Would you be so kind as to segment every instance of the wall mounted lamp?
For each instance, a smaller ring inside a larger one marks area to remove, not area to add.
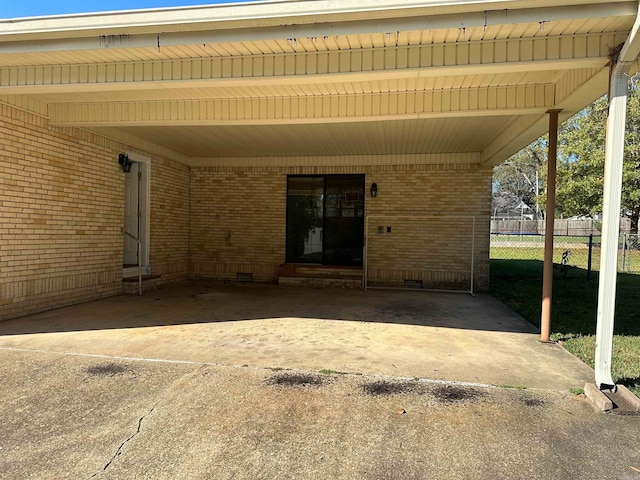
[[[126,172],[131,172],[132,162],[129,160],[128,155],[121,153],[119,156],[118,162],[122,167],[123,172],[128,173]]]
[[[377,197],[378,188],[376,183],[372,183],[370,190],[371,197]]]

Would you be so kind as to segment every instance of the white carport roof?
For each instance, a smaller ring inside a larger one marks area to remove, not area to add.
[[[0,20],[0,100],[47,115],[54,126],[88,128],[132,144],[137,137],[175,151],[186,164],[198,157],[367,155],[464,153],[483,165],[495,165],[546,131],[548,109],[562,109],[561,120],[575,113],[607,91],[610,53],[627,39],[639,9],[637,1],[567,0],[473,0],[315,0],[282,1]]]

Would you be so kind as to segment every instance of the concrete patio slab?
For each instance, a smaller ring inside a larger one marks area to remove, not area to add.
[[[233,284],[199,281],[167,286],[139,297],[121,296],[69,307],[0,323],[0,349],[19,349],[31,351],[227,365],[375,374],[565,391],[582,386],[593,379],[593,371],[558,346],[539,343],[535,328],[489,295],[446,294],[433,292],[320,290],[252,284]]]

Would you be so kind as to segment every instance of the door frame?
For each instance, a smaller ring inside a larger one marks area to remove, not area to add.
[[[141,265],[145,273],[150,273],[150,267],[149,263],[150,259],[150,203],[150,193],[151,159],[135,152],[127,151],[125,153],[132,162],[140,164],[142,171],[142,180],[140,184],[140,191],[138,192],[139,200],[142,201],[140,229],[142,254]],[[137,267],[131,267],[122,270],[125,276],[129,273],[137,273]]]

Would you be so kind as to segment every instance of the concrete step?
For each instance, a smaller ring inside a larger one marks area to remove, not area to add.
[[[278,282],[279,285],[304,287],[311,288],[332,288],[355,289],[360,289],[362,285],[362,278],[357,276],[349,277],[337,277],[315,276],[280,276]]]
[[[146,274],[142,276],[142,292],[152,290],[161,286],[161,275]],[[136,276],[129,276],[123,278],[123,294],[132,295],[137,295],[139,292],[138,284],[139,278],[136,274]]]
[[[341,266],[321,265],[299,264],[285,264],[281,266],[278,284],[283,285],[316,288],[361,288],[362,276],[362,267],[357,267]]]
[[[281,266],[280,276],[285,277],[295,276],[316,277],[346,278],[351,277],[361,277],[362,273],[362,267],[339,266],[323,265],[295,264],[285,264]]]

